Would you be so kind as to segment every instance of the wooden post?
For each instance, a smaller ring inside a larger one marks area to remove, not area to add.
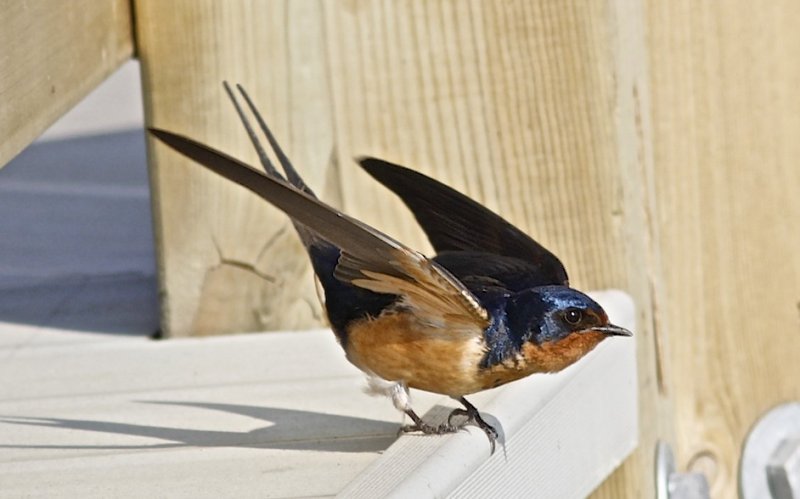
[[[42,0],[34,2],[19,2],[12,0],[0,0],[0,100],[0,168],[35,139],[59,117],[73,106],[132,55],[133,47],[130,5],[127,0],[80,0],[65,2],[58,0]]]
[[[409,214],[353,164],[352,156],[370,154],[412,166],[476,197],[527,231],[563,258],[575,287],[590,289],[616,287],[628,290],[640,306],[639,350],[642,432],[640,449],[596,495],[600,497],[645,497],[652,492],[654,438],[669,433],[659,383],[652,310],[657,252],[652,215],[653,172],[641,7],[637,1],[577,2],[522,1],[513,3],[480,1],[336,2],[297,0],[281,2],[135,1],[148,124],[182,133],[255,163],[255,157],[220,84],[225,79],[245,85],[314,189],[349,213],[423,250],[428,248]],[[247,330],[307,327],[320,321],[308,265],[285,216],[237,187],[196,167],[151,141],[151,165],[165,329],[172,336]]]
[[[767,3],[733,2],[648,2],[647,21],[651,70],[656,194],[663,271],[658,277],[668,298],[659,305],[663,312],[659,329],[669,335],[671,374],[666,383],[674,405],[678,466],[706,472],[712,485],[712,497],[736,497],[738,462],[745,435],[759,415],[780,402],[800,399],[800,308],[800,196],[800,97],[800,61],[796,55],[800,42],[800,3],[788,0]]]

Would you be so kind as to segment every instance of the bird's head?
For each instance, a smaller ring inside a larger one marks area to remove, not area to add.
[[[587,295],[576,290],[565,286],[543,286],[521,292],[513,297],[513,309],[509,310],[511,319],[515,322],[523,342],[531,342],[538,345],[555,342],[569,338],[584,344],[589,337],[596,341],[589,342],[595,345],[608,336],[632,336],[631,332],[624,328],[611,324],[606,313],[600,305]],[[582,340],[579,336],[586,336]]]

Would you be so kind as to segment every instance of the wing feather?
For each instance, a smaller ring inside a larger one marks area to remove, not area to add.
[[[438,253],[449,251],[467,251],[488,253],[520,259],[531,263],[534,280],[548,284],[568,284],[568,277],[563,265],[556,256],[540,244],[495,213],[473,200],[444,184],[413,170],[375,158],[361,158],[358,163],[374,178],[398,195],[412,212]]]
[[[331,207],[279,178],[270,177],[242,162],[188,138],[162,130],[150,129],[152,134],[172,148],[220,175],[250,190],[283,211],[293,219],[317,233],[324,239],[339,247],[342,253],[335,272],[336,277],[373,292],[399,295],[404,304],[415,309],[422,319],[446,327],[455,326],[481,331],[488,325],[489,315],[474,295],[446,269],[387,235]]]

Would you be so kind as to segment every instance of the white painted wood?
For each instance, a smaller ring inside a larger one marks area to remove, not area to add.
[[[145,339],[0,323],[0,497],[296,497],[344,495],[365,497],[438,495],[479,496],[571,497],[585,494],[619,463],[636,442],[634,342],[623,338],[608,341],[575,367],[559,375],[538,376],[475,396],[473,402],[502,425],[508,444],[489,459],[486,437],[476,430],[442,438],[407,435],[395,441],[400,418],[388,400],[363,395],[364,376],[346,361],[330,331],[271,333],[154,342]],[[619,293],[596,295],[619,323],[631,327],[633,311],[629,300]],[[436,395],[413,392],[415,408],[422,413],[445,401]],[[425,417],[443,416],[448,410],[439,406]]]
[[[331,332],[273,333],[156,342],[135,338],[4,324],[0,326],[0,408],[0,497],[144,497],[286,497],[334,495],[395,439],[400,417],[388,401],[363,395],[363,375],[346,361]],[[427,410],[439,396],[417,397],[422,411]]]

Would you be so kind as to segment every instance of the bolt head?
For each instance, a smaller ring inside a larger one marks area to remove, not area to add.
[[[771,494],[774,499],[800,499],[800,438],[785,438],[779,444],[771,456],[767,464],[767,477]]]

